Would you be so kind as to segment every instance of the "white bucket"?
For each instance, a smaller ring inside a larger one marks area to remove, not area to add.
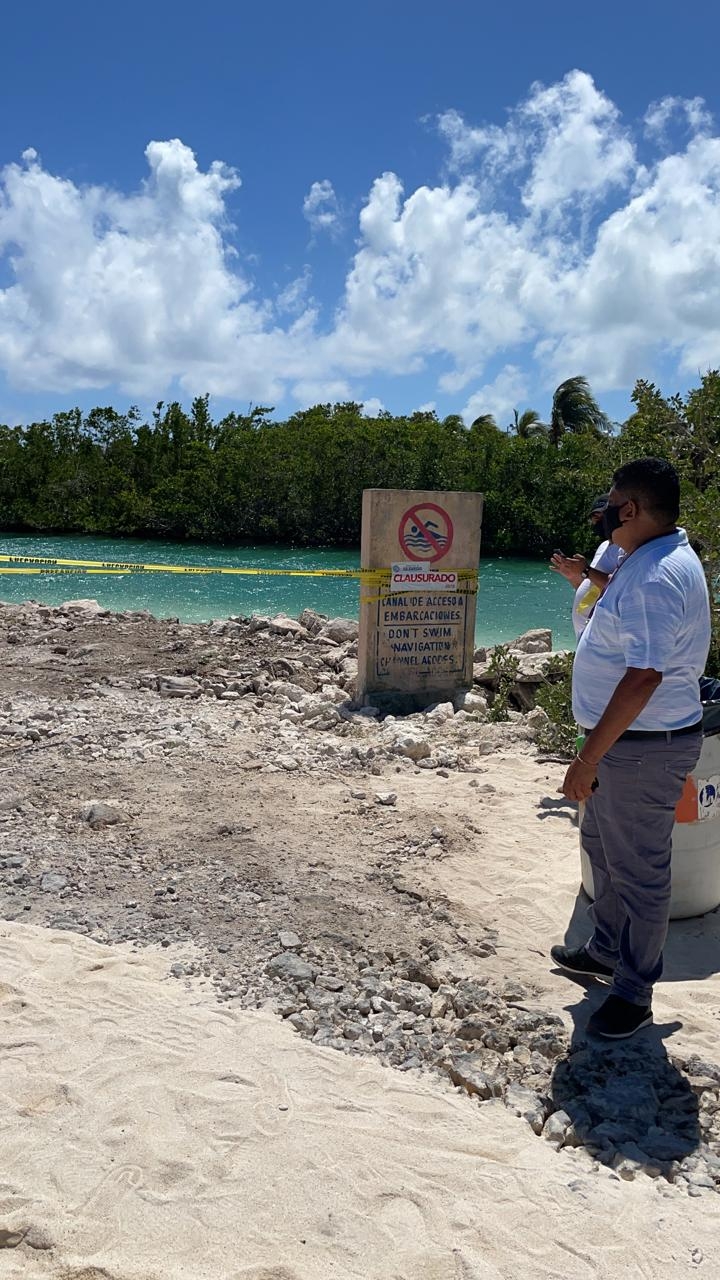
[[[704,914],[720,906],[720,733],[705,738],[698,765],[687,781],[684,793],[677,807],[672,847],[672,888],[670,919],[681,919]],[[590,898],[595,898],[590,860],[583,847],[580,834],[581,875],[583,888]],[[580,805],[580,826],[585,808]]]

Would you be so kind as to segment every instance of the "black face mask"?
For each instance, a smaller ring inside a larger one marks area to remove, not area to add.
[[[622,504],[620,506],[608,504],[603,513],[601,523],[604,535],[612,543],[613,533],[622,526],[623,522],[620,517],[620,512]]]

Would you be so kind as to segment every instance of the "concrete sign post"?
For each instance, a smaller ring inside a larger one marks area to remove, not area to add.
[[[363,492],[361,555],[361,593],[358,692],[359,701],[402,712],[420,708],[433,702],[451,699],[458,690],[472,687],[477,584],[483,500],[482,495],[469,492],[435,492],[377,489]]]

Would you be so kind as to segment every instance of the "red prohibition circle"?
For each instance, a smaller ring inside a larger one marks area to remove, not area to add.
[[[421,502],[410,507],[401,518],[398,534],[399,544],[409,561],[423,560],[428,563],[435,563],[448,554],[453,544],[454,530],[452,521],[447,511],[435,504]],[[432,530],[429,525],[435,522],[420,519],[418,512],[434,512],[442,518],[446,527],[446,534]]]

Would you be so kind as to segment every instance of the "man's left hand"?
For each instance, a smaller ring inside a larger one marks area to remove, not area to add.
[[[596,777],[597,766],[585,763],[577,756],[568,769],[562,787],[558,789],[568,800],[580,802],[588,799],[591,794]]]

